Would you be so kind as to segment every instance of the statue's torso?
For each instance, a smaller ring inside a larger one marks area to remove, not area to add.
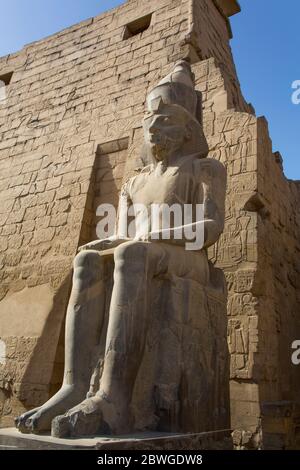
[[[150,207],[153,204],[192,204],[201,203],[201,194],[196,193],[199,189],[199,182],[196,178],[193,170],[194,164],[198,159],[194,157],[183,157],[182,161],[176,166],[170,166],[164,169],[162,162],[155,167],[151,165],[147,167],[137,176],[132,178],[130,186],[130,197],[133,203],[140,203]]]
[[[194,209],[197,204],[202,204],[203,200],[203,190],[202,186],[194,167],[200,160],[195,156],[182,157],[179,164],[164,168],[162,162],[155,166],[151,165],[147,167],[138,175],[130,180],[127,186],[129,198],[135,207],[135,221],[139,231],[138,236],[145,234],[144,232],[152,230],[150,216],[149,219],[148,228],[144,224],[145,214],[138,206],[140,204],[144,205],[147,209],[149,217],[151,213],[151,208],[155,204],[159,205],[166,204],[169,208],[175,204],[180,205],[183,215],[184,211],[184,205],[192,205]],[[170,229],[174,226],[171,217],[170,222]],[[181,224],[185,225],[183,219]]]

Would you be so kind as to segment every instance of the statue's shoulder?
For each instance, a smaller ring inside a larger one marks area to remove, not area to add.
[[[136,171],[138,173],[137,176],[141,174],[148,174],[152,172],[153,172],[154,168],[154,165],[153,164],[149,164],[149,165],[142,167],[137,168]]]
[[[200,178],[201,180],[212,179],[218,179],[221,181],[226,183],[226,178],[227,174],[225,166],[219,161],[213,158],[196,158],[193,162],[194,172],[195,176]]]
[[[151,173],[153,172],[154,166],[153,164],[149,164],[149,165],[143,167],[139,167],[135,169],[135,173],[129,181],[143,181],[145,177],[146,177]]]
[[[135,189],[140,186],[143,186],[147,177],[153,170],[153,166],[152,164],[144,167],[139,167],[135,169],[135,174],[127,180],[127,182],[123,184],[123,190],[128,193],[130,194],[131,193],[133,189]]]

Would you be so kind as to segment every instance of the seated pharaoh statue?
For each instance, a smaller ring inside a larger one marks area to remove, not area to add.
[[[223,230],[226,182],[226,170],[220,162],[212,158],[207,158],[208,150],[201,123],[201,93],[195,90],[194,77],[189,62],[179,61],[169,75],[162,80],[147,96],[147,110],[144,120],[145,155],[141,156],[147,164],[122,186],[115,234],[105,239],[100,239],[81,247],[74,260],[73,283],[66,316],[65,363],[63,383],[60,390],[43,405],[16,418],[16,426],[22,433],[44,433],[52,430],[52,435],[58,437],[71,437],[110,434],[114,435],[147,430],[171,432],[200,432],[228,428],[228,356],[226,336],[226,291],[223,273],[208,261],[207,248],[217,242]],[[128,233],[130,210],[133,208],[134,230]]]

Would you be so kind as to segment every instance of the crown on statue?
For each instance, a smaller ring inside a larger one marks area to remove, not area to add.
[[[191,66],[187,61],[181,60],[175,64],[173,71],[160,81],[158,85],[151,90],[147,98],[148,109],[152,109],[151,103],[156,103],[161,100],[166,105],[177,105],[183,108],[196,119],[198,98],[195,89],[194,73],[192,73]]]

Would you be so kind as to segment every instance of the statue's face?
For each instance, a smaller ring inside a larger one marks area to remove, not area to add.
[[[144,119],[144,131],[145,141],[153,156],[156,160],[161,161],[173,154],[182,147],[188,136],[186,113],[179,106],[163,105],[157,108],[153,107],[149,110]]]

